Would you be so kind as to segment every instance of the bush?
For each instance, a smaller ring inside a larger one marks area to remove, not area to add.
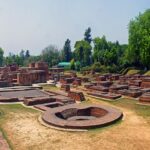
[[[99,62],[95,62],[97,63],[94,63],[91,67],[92,70],[96,72],[100,72],[101,70],[100,66],[101,68],[101,64]]]
[[[79,61],[78,60],[75,64],[75,67],[76,71],[80,71],[81,67],[81,65]]]
[[[107,67],[104,65],[102,65],[101,64],[100,69],[102,73],[107,73],[108,71]]]
[[[108,66],[107,68],[108,72],[113,73],[117,73],[118,72],[118,68],[114,63],[112,66]]]
[[[81,71],[90,71],[91,69],[91,67],[89,66],[85,66],[87,67],[83,67],[82,66]]]
[[[70,68],[71,70],[75,70],[75,62],[73,58],[70,63]]]

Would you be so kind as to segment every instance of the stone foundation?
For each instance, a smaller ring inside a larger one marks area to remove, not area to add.
[[[93,128],[106,126],[114,123],[122,118],[123,114],[118,110],[113,108],[100,105],[66,105],[68,106],[64,106],[57,108],[47,110],[42,117],[43,121],[48,124],[53,126],[68,129],[89,129]]]

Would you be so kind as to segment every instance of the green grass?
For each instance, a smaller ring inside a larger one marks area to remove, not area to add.
[[[37,110],[25,107],[23,105],[19,104],[6,104],[4,105],[0,105],[0,114],[2,112],[3,115],[6,115],[10,112],[21,112],[19,111],[24,112],[33,112],[31,113],[37,112]]]
[[[148,71],[143,75],[150,75],[150,71]]]
[[[138,105],[137,103],[139,102],[137,100],[131,99],[123,98],[117,101],[111,102],[108,102],[112,104],[120,107],[129,109],[135,112],[136,112],[136,114],[141,116],[146,117],[150,119],[150,106]]]
[[[132,69],[128,71],[127,74],[127,75],[131,75],[140,73],[141,71],[140,70]]]
[[[55,91],[59,90],[59,88],[55,86],[51,85],[44,85],[42,86],[44,90],[50,90]]]
[[[150,125],[150,106],[148,105],[140,105],[138,104],[138,100],[133,99],[131,98],[132,99],[126,98],[121,98],[115,101],[111,100],[113,101],[108,101],[101,99],[95,99],[95,97],[93,101],[92,99],[93,103],[95,101],[104,101],[112,105],[123,108],[128,109],[135,112],[136,114],[143,117],[147,119]],[[90,97],[89,99],[91,99]]]

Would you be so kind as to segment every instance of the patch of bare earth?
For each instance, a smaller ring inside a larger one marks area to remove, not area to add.
[[[6,141],[3,137],[1,131],[0,134],[0,150],[10,150],[8,145]]]
[[[46,127],[41,125],[38,120],[39,114],[35,113],[24,113],[20,114],[16,113],[11,113],[8,120],[3,127],[12,143],[15,150],[99,150],[97,149],[104,150],[149,150],[150,146],[150,127],[148,123],[147,123],[145,119],[139,116],[130,110],[121,108],[125,116],[124,120],[120,123],[111,127],[100,130],[95,130],[87,132],[65,132],[52,129]]]

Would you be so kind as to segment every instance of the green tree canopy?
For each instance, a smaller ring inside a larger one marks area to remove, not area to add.
[[[87,28],[84,34],[84,40],[88,42],[90,44],[92,40],[91,35],[91,28],[89,26],[88,30]]]
[[[25,58],[29,58],[30,56],[30,51],[28,50],[26,50],[25,54]]]
[[[57,65],[60,60],[60,52],[56,46],[52,45],[51,45],[47,47],[42,51],[41,56],[41,60],[47,62],[50,68],[51,67],[54,65]]]
[[[70,68],[71,70],[75,70],[75,60],[73,58],[70,62]]]
[[[70,62],[71,58],[71,44],[70,46],[71,42],[68,38],[65,42],[63,49],[62,56],[63,54],[63,61]]]
[[[94,47],[94,51],[93,55],[94,59],[95,62],[99,62],[103,64],[104,62],[104,57],[103,57],[105,50],[109,49],[108,48],[108,44],[106,39],[104,35],[102,38],[98,37],[97,37],[93,39]]]
[[[120,45],[118,41],[114,42],[107,41],[105,37],[106,36],[102,36],[102,38],[98,37],[97,36],[94,40],[93,38],[94,48],[93,56],[94,62],[100,62],[101,65],[105,65],[106,66],[115,64],[115,65],[119,64],[120,60],[122,57],[125,51],[126,46],[124,45]]]
[[[150,9],[147,9],[143,14],[139,14],[139,16],[135,18],[136,19],[130,21],[129,26],[129,41],[128,54],[128,58],[131,64],[132,63],[134,65],[139,66],[140,64],[148,68],[150,68]]]
[[[2,48],[0,48],[0,66],[4,65],[3,64],[3,58],[4,52]]]
[[[86,66],[91,64],[91,53],[92,47],[91,46],[87,41],[81,40],[82,41],[77,41],[75,44],[75,50],[74,51],[75,55],[75,59],[81,63],[81,66]]]

